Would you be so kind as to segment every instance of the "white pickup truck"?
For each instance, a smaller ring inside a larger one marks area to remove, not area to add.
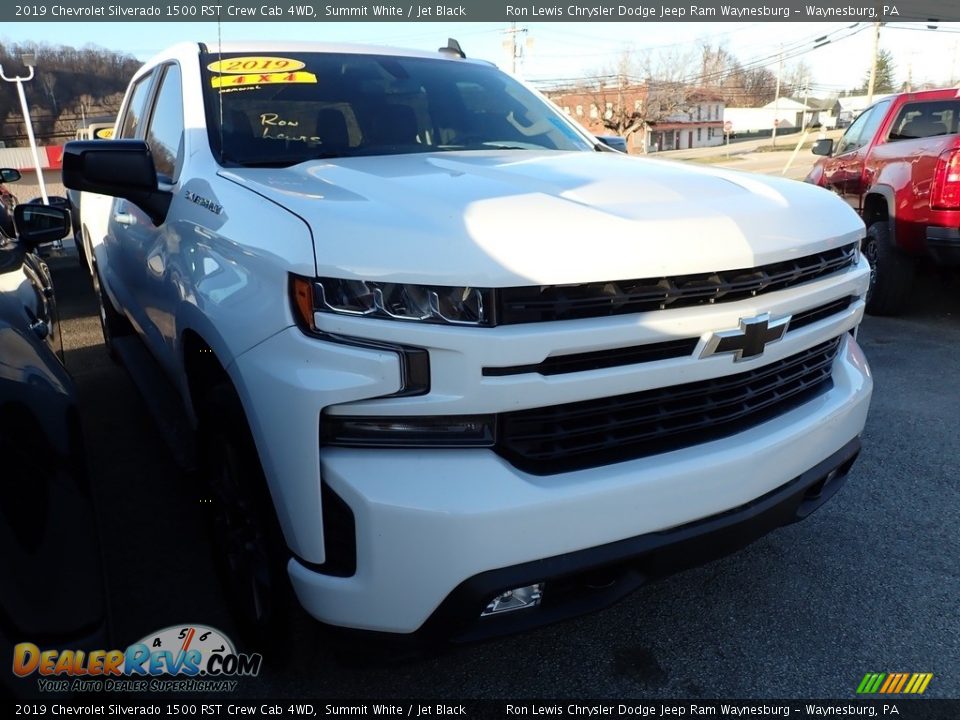
[[[153,58],[133,77],[111,140],[69,143],[64,154],[64,184],[82,190],[82,238],[100,296],[105,340],[137,335],[172,383],[197,434],[199,465],[210,486],[215,530],[241,617],[253,627],[273,627],[288,588],[311,615],[328,624],[361,630],[467,639],[522,629],[607,605],[649,580],[739,548],[767,532],[808,515],[838,489],[857,455],[872,390],[871,371],[855,339],[870,271],[859,250],[864,224],[843,201],[809,184],[610,153],[534,91],[485,62],[464,58],[456,46],[434,53],[335,45],[267,44],[180,44]]]

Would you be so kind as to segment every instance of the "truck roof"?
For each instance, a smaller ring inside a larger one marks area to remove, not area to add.
[[[146,61],[143,65],[148,66],[167,58],[196,53],[203,47],[210,54],[309,52],[389,55],[387,56],[430,58],[490,65],[489,61],[470,58],[460,58],[451,52],[429,51],[368,44],[301,41],[241,41],[219,42],[215,39],[210,42],[184,42],[167,48]]]
[[[956,87],[942,88],[910,92],[897,94],[893,96],[896,100],[903,99],[912,101],[915,100],[948,99],[953,98],[960,98],[960,88]]]

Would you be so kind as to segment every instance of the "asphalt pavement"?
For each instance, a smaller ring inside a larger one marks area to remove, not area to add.
[[[876,388],[860,457],[841,493],[807,520],[775,532],[737,554],[646,587],[611,609],[529,633],[412,659],[374,653],[365,659],[344,655],[314,623],[299,619],[289,651],[266,655],[261,676],[245,681],[238,694],[251,697],[466,698],[850,698],[866,672],[933,672],[926,697],[960,697],[960,513],[958,433],[960,426],[960,280],[930,271],[922,276],[909,309],[900,318],[866,318],[859,337],[875,373]],[[115,643],[121,647],[161,628],[192,621],[235,633],[213,566],[196,490],[178,470],[128,376],[104,351],[90,283],[73,255],[51,260],[62,314],[66,362],[78,385],[96,497],[103,528]]]

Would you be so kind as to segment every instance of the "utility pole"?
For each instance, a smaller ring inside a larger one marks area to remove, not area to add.
[[[867,106],[872,105],[875,86],[880,29],[882,22],[874,22],[874,33],[872,45],[872,56],[868,86],[868,91]]]
[[[511,36],[504,40],[503,45],[510,55],[511,65],[511,75],[517,76],[518,60],[522,62],[525,54],[525,49],[531,45],[533,39],[526,37],[524,42],[521,42],[521,35],[526,36],[528,32],[528,27],[517,28],[517,22],[511,22],[509,29],[503,31],[505,35]]]
[[[772,136],[772,145],[776,146],[777,129],[779,121],[778,115],[779,113],[779,106],[781,83],[781,79],[783,63],[783,45],[781,44],[778,66],[776,81],[774,117]]]
[[[958,58],[958,48],[960,48],[957,41],[954,41],[953,46],[953,52],[951,64],[950,79],[950,84],[952,85],[956,84],[956,69]]]
[[[812,112],[810,114],[807,106],[810,89],[809,80],[807,76],[804,76],[803,81],[803,101],[804,109],[802,112],[803,121],[801,126],[805,129],[812,122]]]

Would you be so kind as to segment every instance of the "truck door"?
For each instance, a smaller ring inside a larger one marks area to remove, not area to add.
[[[173,369],[172,341],[176,334],[174,318],[177,295],[168,270],[170,254],[178,249],[177,228],[165,223],[157,228],[143,211],[128,201],[120,199],[116,204],[113,219],[122,257],[124,272],[144,341],[159,362],[168,370]],[[159,188],[175,193],[183,160],[184,129],[181,72],[177,63],[170,63],[158,68],[158,86],[143,136],[150,148],[156,168]]]
[[[857,211],[861,210],[863,193],[869,181],[864,175],[865,162],[866,156],[873,144],[875,133],[883,121],[892,100],[885,100],[864,111],[850,126],[838,142],[832,157],[824,166],[824,184],[839,194]]]
[[[130,259],[122,245],[132,222],[147,215],[124,199],[86,193],[83,200],[84,215],[94,215],[94,208],[103,209],[107,219],[105,228],[91,230],[103,236],[91,238],[97,256],[96,269],[103,285],[114,299],[119,310],[128,316],[135,325],[140,326],[142,314],[136,306],[132,292],[130,268],[125,265]],[[130,92],[125,106],[121,113],[119,139],[142,139],[145,128],[146,115],[156,73],[152,71],[136,81]]]

